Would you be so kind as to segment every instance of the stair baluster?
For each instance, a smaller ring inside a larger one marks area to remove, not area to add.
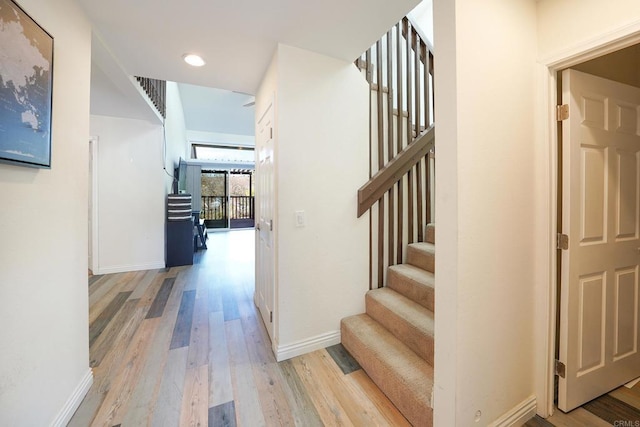
[[[370,266],[370,288],[383,287],[387,267],[403,262],[406,256],[404,248],[406,244],[423,241],[424,226],[432,222],[433,188],[432,158],[428,155],[434,148],[433,132],[424,138],[433,124],[433,56],[431,48],[408,18],[404,18],[359,58],[354,62],[363,72],[371,86],[373,103],[371,111],[370,179],[359,191],[358,216],[369,210],[371,219]],[[361,200],[360,194],[366,189],[374,187],[373,182],[382,179],[384,172],[407,162],[404,150],[419,143],[421,156],[415,159],[406,172],[400,173],[394,169],[392,174],[394,178],[390,183],[386,174],[384,191],[374,200]]]
[[[433,55],[428,43],[424,41],[408,18],[403,18],[355,63],[364,73],[372,90],[370,149],[370,179],[358,191],[358,217],[368,211],[370,215],[370,288],[365,298],[366,313],[344,318],[341,323],[342,343],[412,425],[431,427],[433,422],[432,397],[433,389],[435,232],[432,224],[433,190],[433,151],[435,140],[433,121]]]

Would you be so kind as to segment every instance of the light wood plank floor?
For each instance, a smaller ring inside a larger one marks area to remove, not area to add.
[[[526,423],[524,427],[604,427],[614,425],[620,427],[633,427],[640,426],[640,382],[629,388],[622,386],[581,406],[567,413],[563,412],[556,407],[553,415],[545,420],[537,416]]]
[[[620,427],[633,427],[640,426],[640,382],[630,389],[623,386],[595,399],[572,411],[565,413],[556,408],[553,415],[547,419],[543,419],[537,416],[525,424],[526,427],[605,427],[613,425]]]
[[[286,425],[309,426],[407,426],[407,422],[340,344],[277,364],[271,350],[268,336],[253,302],[254,276],[254,232],[250,230],[211,233],[207,250],[198,252],[193,266],[89,277],[90,319],[90,354],[95,382],[69,424],[73,426],[271,426]]]

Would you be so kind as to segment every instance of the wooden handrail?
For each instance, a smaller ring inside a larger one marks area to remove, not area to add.
[[[407,16],[401,22],[402,34],[406,39],[410,33],[409,28],[417,34],[415,34],[426,47],[427,48],[419,53],[421,62],[424,64],[428,64],[427,68],[432,76],[434,72],[433,67],[433,47],[417,28]]]
[[[404,175],[433,149],[435,141],[435,130],[433,125],[421,133],[418,137],[389,162],[385,167],[380,170],[364,185],[357,192],[358,207],[357,214],[360,217],[401,179]]]

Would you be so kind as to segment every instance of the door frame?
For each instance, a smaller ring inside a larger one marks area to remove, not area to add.
[[[632,45],[640,43],[640,22],[606,33],[597,35],[588,41],[549,57],[540,59],[537,72],[541,90],[537,108],[541,132],[536,138],[543,149],[547,161],[547,198],[543,201],[549,214],[540,228],[548,230],[546,258],[547,271],[541,272],[548,277],[548,286],[539,286],[536,292],[536,300],[540,303],[538,313],[542,321],[536,323],[536,384],[537,414],[546,418],[554,413],[554,396],[556,317],[558,304],[557,297],[558,284],[557,277],[558,268],[556,254],[557,218],[559,210],[557,204],[558,172],[559,168],[557,124],[555,107],[557,103],[558,71],[607,54]]]
[[[96,135],[89,138],[89,148],[91,155],[91,176],[89,176],[89,184],[91,187],[91,200],[87,200],[91,205],[91,216],[92,226],[91,233],[88,244],[91,245],[91,265],[89,266],[94,275],[101,274],[99,264],[99,219],[98,210],[99,206],[98,187],[99,176],[98,169],[98,143],[99,139]]]

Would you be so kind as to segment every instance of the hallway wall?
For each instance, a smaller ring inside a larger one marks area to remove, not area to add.
[[[453,426],[488,425],[508,419],[507,425],[535,412],[533,356],[535,265],[531,262],[539,237],[534,233],[536,202],[534,192],[538,165],[535,158],[536,20],[535,1],[490,0],[484,2],[458,0],[434,3],[435,43],[437,47],[435,64],[436,86],[436,232],[437,236],[435,336],[435,396],[434,425]]]
[[[278,305],[280,309],[280,346],[292,345],[328,334],[332,336],[335,343],[339,342],[339,323],[341,318],[362,312],[364,307],[364,293],[368,288],[368,215],[356,218],[357,189],[368,180],[368,84],[353,64],[282,44],[278,50],[279,77],[278,88],[278,147],[279,159],[277,188],[278,200],[278,260],[279,282]],[[295,227],[295,213],[298,209],[306,212],[306,227]]]
[[[274,226],[276,238],[276,265],[275,350],[280,360],[340,342],[339,319],[364,311],[364,295],[368,288],[368,216],[357,218],[357,189],[368,180],[368,84],[353,64],[308,51],[280,44],[256,97],[256,112],[262,112],[271,100],[275,99],[275,130],[276,208]],[[306,223],[305,227],[296,227],[295,212],[299,210],[305,211]]]
[[[91,115],[91,135],[98,137],[98,235],[97,268],[94,274],[101,274],[148,269],[163,268],[165,264],[165,196],[172,191],[173,175],[180,158],[187,158],[187,142],[182,105],[176,83],[167,82],[167,117],[164,126],[143,120]]]
[[[178,166],[180,158],[186,159],[190,158],[190,153],[183,106],[177,82],[167,82],[167,94],[166,98],[167,116],[165,122],[165,132],[164,137],[165,149],[162,154],[163,158],[163,165],[167,171],[165,175],[165,184],[167,194],[173,191],[171,187],[173,180],[171,176],[174,168]]]
[[[541,59],[572,50],[580,46],[586,46],[600,35],[605,37],[640,29],[640,6],[636,0],[608,0],[605,8],[600,0],[539,0],[537,4],[538,24],[537,34],[538,38],[538,54]],[[572,19],[567,19],[568,15]]]
[[[93,274],[104,274],[127,271],[164,268],[165,176],[162,161],[162,126],[139,120],[97,116],[91,116],[91,134],[98,137],[98,237],[97,270]]]
[[[88,264],[88,159],[91,38],[91,27],[83,12],[74,0],[20,0],[20,6],[54,37],[52,160],[52,169],[36,169],[0,164],[0,334],[2,345],[0,352],[0,426],[45,426],[65,423],[90,385],[92,377],[89,367],[87,270]]]

